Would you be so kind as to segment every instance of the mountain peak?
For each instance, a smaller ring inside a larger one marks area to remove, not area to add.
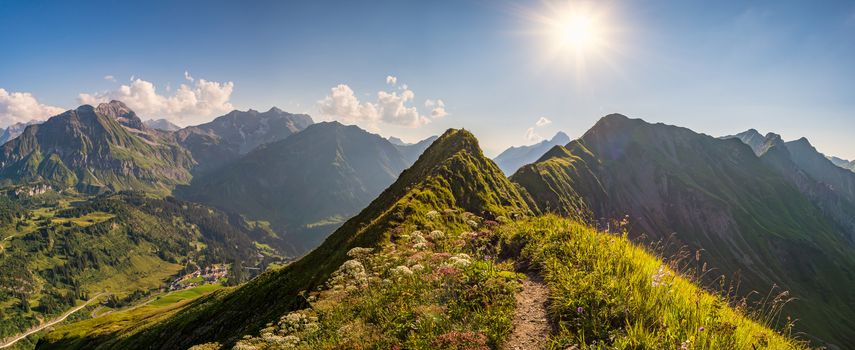
[[[167,119],[162,118],[160,119],[152,119],[144,121],[144,124],[149,128],[164,131],[170,132],[180,130],[181,128]]]
[[[389,141],[389,142],[395,145],[402,146],[409,145],[409,143],[407,143],[401,139],[397,137],[393,136],[391,136],[386,139]]]
[[[805,146],[813,147],[809,140],[805,137],[802,137],[798,139],[792,142],[799,144]]]
[[[101,115],[106,116],[118,121],[121,125],[138,130],[144,130],[147,128],[138,116],[127,105],[120,101],[113,100],[108,103],[102,103],[93,109],[95,112]],[[85,105],[81,107],[87,106],[91,108],[91,106]]]
[[[276,114],[286,113],[286,112],[282,110],[275,106],[273,106],[266,112],[264,113],[278,113]]]
[[[586,135],[591,134],[608,133],[616,131],[622,131],[628,128],[633,128],[647,123],[640,119],[630,118],[624,115],[616,113],[612,113],[600,118],[591,129],[589,129]]]
[[[554,144],[556,143],[565,144],[570,142],[571,140],[569,136],[565,133],[561,131],[558,131],[549,141]]]

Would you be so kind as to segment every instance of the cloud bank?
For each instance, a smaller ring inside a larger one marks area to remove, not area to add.
[[[443,101],[439,99],[434,100],[428,99],[424,102],[425,107],[429,110],[427,114],[421,113],[416,106],[412,106],[416,94],[405,85],[398,86],[398,91],[378,91],[376,95],[376,101],[360,101],[352,89],[347,84],[340,84],[330,89],[330,94],[317,103],[320,115],[325,118],[337,120],[351,124],[357,124],[375,130],[382,124],[410,127],[418,127],[428,124],[437,119],[442,118],[448,115]],[[397,85],[397,78],[392,76],[386,76],[386,83],[393,86]]]
[[[185,72],[184,77],[190,84],[182,84],[172,92],[167,89],[168,95],[159,94],[155,85],[151,82],[133,77],[129,84],[123,84],[115,90],[95,93],[81,93],[78,97],[79,103],[94,105],[112,100],[120,100],[126,104],[144,118],[163,118],[179,122],[183,121],[188,122],[223,114],[234,109],[230,101],[234,86],[234,82],[216,82],[190,76],[189,72]]]
[[[34,120],[43,120],[63,112],[63,108],[41,104],[37,100],[31,93],[25,92],[10,92],[0,87],[0,127],[5,127],[12,124],[20,122],[26,122]]]

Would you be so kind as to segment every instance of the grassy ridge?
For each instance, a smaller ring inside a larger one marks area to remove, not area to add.
[[[705,291],[644,249],[628,241],[626,237],[597,232],[584,224],[552,215],[503,226],[500,230],[508,246],[521,247],[519,259],[530,262],[542,274],[552,293],[550,311],[558,333],[553,336],[550,348],[564,349],[574,345],[587,349],[803,349],[805,345],[778,334],[751,318],[763,317],[768,326],[777,313],[750,313],[744,306],[730,307],[727,300]]]
[[[320,247],[292,265],[264,274],[238,288],[220,290],[197,299],[120,324],[98,325],[72,325],[74,332],[60,330],[45,337],[39,349],[184,348],[203,343],[209,349],[241,342],[263,348],[269,340],[281,345],[286,341],[309,348],[404,345],[409,348],[457,348],[464,343],[478,349],[499,346],[507,335],[511,289],[506,287],[517,276],[509,271],[514,261],[535,267],[543,274],[554,296],[550,311],[557,328],[552,347],[615,348],[800,348],[798,344],[749,319],[746,309],[731,309],[726,302],[672,273],[660,260],[621,237],[599,233],[579,223],[553,217],[526,220],[533,212],[527,204],[536,202],[507,179],[492,162],[483,157],[474,137],[466,131],[449,130],[422,155],[418,162],[357,216],[349,220]],[[457,244],[449,245],[436,239],[414,241],[415,231],[443,230]],[[459,267],[461,280],[427,277],[463,259],[469,264]],[[508,222],[515,218],[521,221],[490,229],[483,228],[481,219]],[[470,253],[453,261],[448,255],[432,266],[433,255],[465,252]],[[362,247],[375,250],[377,254],[359,257],[352,249]],[[362,273],[366,284],[378,283],[379,288],[362,289]],[[490,263],[498,256],[508,259],[498,264]],[[447,292],[458,293],[453,297],[443,297]],[[444,289],[444,283],[451,283],[454,288]],[[478,233],[468,234],[476,226]]]
[[[375,247],[389,240],[392,230],[401,226],[418,226],[430,222],[426,213],[448,209],[472,212],[487,219],[502,216],[508,217],[531,214],[523,194],[505,177],[494,163],[483,156],[476,139],[468,131],[451,129],[431,145],[411,168],[403,172],[395,183],[387,189],[357,216],[349,220],[319,247],[302,259],[282,269],[263,274],[237,289],[216,292],[192,302],[162,322],[149,322],[118,330],[113,335],[82,341],[78,339],[53,337],[39,346],[45,349],[74,349],[73,344],[88,343],[90,348],[181,348],[208,341],[231,343],[244,334],[255,334],[269,322],[291,311],[306,308],[306,300],[298,294],[304,290],[311,290],[320,285],[347,260],[346,252],[355,247]],[[463,226],[448,228],[462,230]]]
[[[234,347],[240,349],[340,349],[344,348],[403,349],[500,349],[508,339],[512,325],[516,281],[524,277],[514,267],[526,266],[542,274],[551,292],[549,313],[555,332],[547,335],[549,349],[806,349],[805,344],[793,339],[789,334],[781,335],[768,327],[779,314],[780,300],[770,300],[771,310],[751,311],[744,305],[706,291],[645,249],[627,240],[625,234],[617,235],[600,232],[580,222],[551,215],[513,222],[499,217],[504,224],[482,220],[473,214],[452,211],[430,212],[429,221],[399,227],[388,242],[376,248],[355,248],[347,253],[349,258],[319,290],[305,293],[306,307],[282,315],[255,334],[243,337]],[[221,349],[223,344],[208,342],[193,349]],[[458,227],[450,231],[427,230],[445,227]]]

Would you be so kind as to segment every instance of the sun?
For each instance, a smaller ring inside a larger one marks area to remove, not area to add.
[[[596,24],[593,18],[589,16],[576,14],[561,20],[556,23],[553,29],[555,31],[553,35],[556,41],[555,45],[564,49],[571,49],[577,51],[583,51],[591,48],[596,45],[599,39]]]
[[[615,46],[619,31],[612,15],[614,8],[606,3],[580,0],[544,0],[541,7],[522,10],[522,16],[532,25],[526,32],[532,35],[535,45],[539,46],[541,53],[538,57],[542,59],[545,67],[553,67],[557,69],[568,68],[574,69],[579,77],[590,73],[602,66],[614,66],[613,60],[618,53]]]

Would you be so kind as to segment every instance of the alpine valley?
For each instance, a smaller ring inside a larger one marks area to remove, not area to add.
[[[121,101],[83,106],[30,125],[11,125],[5,132],[0,163],[0,346],[25,349],[756,349],[847,348],[855,338],[855,175],[849,162],[822,154],[804,138],[786,143],[779,135],[752,130],[718,139],[688,129],[609,114],[574,141],[563,133],[535,145],[510,148],[494,161],[485,157],[474,134],[458,128],[413,144],[336,122],[314,122],[310,116],[282,111],[233,111],[204,124],[181,128],[164,119],[144,121]]]

